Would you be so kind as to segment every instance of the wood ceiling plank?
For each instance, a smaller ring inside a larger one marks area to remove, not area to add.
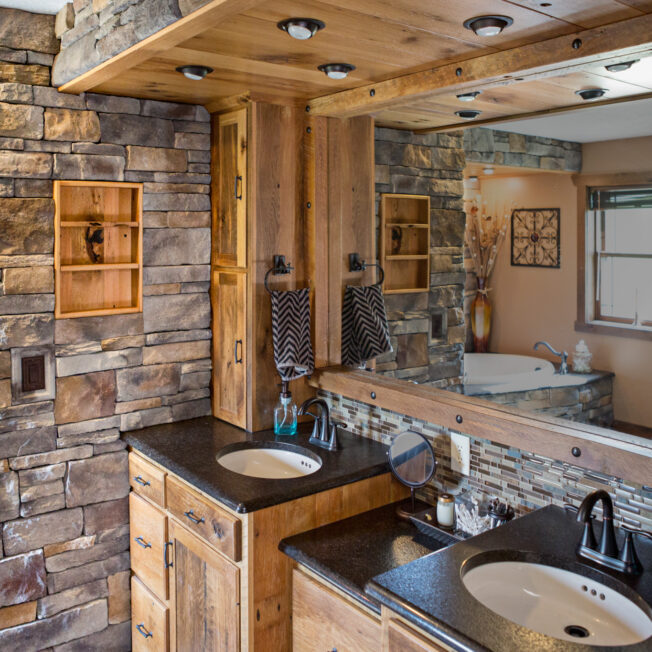
[[[429,0],[425,2],[421,0],[325,0],[326,3],[347,11],[354,11],[379,17],[383,22],[406,26],[425,31],[437,36],[450,38],[502,50],[575,31],[576,27],[568,23],[542,13],[501,0]],[[514,19],[514,23],[497,37],[478,36],[463,26],[464,21],[475,16],[486,15],[507,15]]]
[[[640,15],[644,12],[622,3],[617,0],[567,0],[550,2],[548,7],[543,7],[541,0],[509,0],[510,3],[534,10],[546,15],[561,19],[586,29],[622,20]]]
[[[258,4],[263,0],[213,0],[209,3],[159,31],[140,42],[60,87],[59,91],[77,94],[86,91],[110,80],[157,54],[186,40],[201,31],[222,21],[235,14],[246,10]]]
[[[309,102],[310,110],[316,115],[349,116],[379,111],[393,105],[444,91],[471,90],[480,82],[495,83],[507,77],[538,73],[563,74],[564,70],[619,56],[634,55],[652,48],[652,15],[644,15],[634,18],[567,36],[558,37],[506,51],[491,54],[469,60],[460,65],[450,64],[429,70],[399,77],[387,81],[317,98]],[[578,38],[581,42],[581,47],[575,50],[571,44]],[[460,75],[455,74],[457,69],[461,70]]]
[[[327,28],[306,42],[292,39],[276,27],[277,21],[288,16],[284,11],[276,11],[258,16],[241,15],[183,45],[187,48],[218,52],[257,60],[311,68],[332,61],[352,63],[370,79],[376,79],[380,75],[428,65],[435,61],[446,61],[496,51],[486,45],[439,37],[417,29],[412,30],[363,15],[352,13],[347,15],[337,9],[334,17],[330,14],[318,13],[327,21]]]
[[[419,130],[415,130],[415,133],[420,134],[455,130],[468,127],[484,126],[504,122],[507,117],[511,120],[517,120],[557,114],[576,110],[580,110],[589,106],[603,106],[632,101],[630,96],[621,97],[587,103],[577,104],[510,116],[503,116],[496,118],[492,118],[485,120],[481,119],[470,122],[466,121],[462,123],[453,123],[446,125],[441,125]],[[635,97],[636,100],[647,99],[652,98],[652,92],[647,92]]]
[[[645,13],[652,13],[652,0],[619,0],[620,3],[633,7],[642,11]]]

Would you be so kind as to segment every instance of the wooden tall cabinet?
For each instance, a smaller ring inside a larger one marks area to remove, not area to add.
[[[212,123],[212,283],[211,292],[213,315],[213,415],[252,432],[273,426],[273,409],[278,397],[280,380],[274,366],[271,327],[271,305],[262,282],[275,254],[283,255],[295,268],[291,275],[270,277],[275,289],[294,289],[307,285],[303,262],[304,258],[302,182],[304,113],[297,108],[252,102],[244,108],[213,116]],[[298,402],[312,393],[301,380],[291,386]]]

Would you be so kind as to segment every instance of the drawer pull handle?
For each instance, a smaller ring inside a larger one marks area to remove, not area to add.
[[[134,540],[142,547],[146,549],[152,547],[150,543],[146,542],[142,536],[137,536]]]
[[[243,362],[242,352],[243,340],[239,339],[235,341],[234,353],[235,363],[236,364],[242,364]],[[240,348],[240,356],[238,356],[238,348]]]
[[[153,634],[147,630],[144,626],[144,623],[139,623],[141,624],[136,625],[136,629],[142,636],[146,638],[153,637]]]
[[[243,177],[239,175],[235,177],[234,191],[234,195],[236,200],[241,200],[243,197],[242,191],[242,187]],[[240,184],[240,192],[238,192],[238,187]]]
[[[169,547],[173,545],[172,541],[169,541],[164,543],[164,549],[163,553],[164,563],[164,568],[168,568],[173,567],[173,562],[169,561],[168,562],[168,557],[167,552]]]
[[[145,487],[146,486],[150,486],[151,483],[148,481],[143,479],[141,475],[139,475],[134,477],[135,482]]]
[[[196,524],[204,523],[205,521],[204,517],[202,517],[198,518],[194,513],[192,509],[188,510],[190,511],[183,512],[189,520]]]

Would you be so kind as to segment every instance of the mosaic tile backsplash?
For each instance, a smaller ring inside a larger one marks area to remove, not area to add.
[[[327,392],[320,393],[330,404],[333,417],[347,424],[351,432],[388,444],[398,434],[406,430],[420,432],[431,442],[437,461],[437,470],[432,480],[420,493],[420,497],[430,503],[435,503],[437,493],[445,491],[468,498],[474,497],[483,505],[496,496],[513,506],[518,516],[550,504],[562,506],[566,503],[578,506],[587,494],[600,489],[607,490],[614,502],[616,524],[623,523],[652,532],[652,487],[628,482],[624,479],[602,474],[522,450],[470,436],[471,472],[468,478],[452,471],[450,453],[450,430],[436,425]],[[599,505],[595,513],[600,514]]]

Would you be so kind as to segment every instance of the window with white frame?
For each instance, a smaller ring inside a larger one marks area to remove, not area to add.
[[[644,331],[652,329],[652,185],[620,187],[588,187],[585,241],[586,249],[586,291],[585,296],[587,316],[590,322]]]

